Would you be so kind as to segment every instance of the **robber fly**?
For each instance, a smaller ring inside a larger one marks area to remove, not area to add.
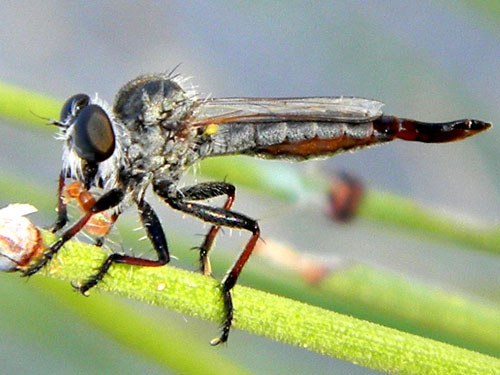
[[[352,97],[264,98],[218,98],[199,99],[189,90],[183,90],[179,77],[166,74],[139,77],[129,82],[118,92],[112,110],[97,98],[92,98],[85,94],[78,94],[69,98],[62,107],[59,121],[52,122],[60,128],[60,137],[63,142],[63,164],[59,179],[58,217],[52,229],[55,233],[62,229],[68,221],[64,196],[66,180],[82,182],[85,192],[97,187],[104,193],[84,209],[84,215],[61,234],[59,239],[23,274],[31,276],[47,264],[64,244],[86,226],[93,215],[109,210],[114,221],[126,207],[133,205],[137,207],[142,223],[157,254],[156,260],[113,253],[104,262],[97,272],[76,288],[84,294],[103,279],[113,262],[152,267],[165,265],[170,259],[166,238],[157,215],[145,198],[146,189],[150,186],[156,194],[174,209],[196,217],[212,225],[199,249],[201,270],[204,274],[210,274],[209,252],[221,226],[249,231],[251,236],[243,251],[222,281],[222,293],[225,312],[221,336],[211,341],[212,346],[227,340],[233,317],[233,308],[231,292],[260,235],[258,222],[231,209],[235,198],[235,186],[225,182],[205,182],[189,187],[179,188],[180,179],[188,167],[206,157],[233,154],[242,154],[272,159],[302,160],[327,156],[397,139],[424,142],[447,142],[462,139],[488,129],[490,124],[476,120],[460,120],[444,123],[427,123],[385,115],[381,111],[382,103],[372,100]],[[198,202],[225,195],[226,201],[222,207],[215,207]]]

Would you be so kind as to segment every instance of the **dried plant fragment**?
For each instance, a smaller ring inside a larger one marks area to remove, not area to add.
[[[41,256],[45,248],[43,242],[40,232],[36,226],[28,219],[23,216],[37,211],[34,206],[27,204],[12,204],[0,210],[0,270],[6,272],[11,272],[26,269],[31,261]]]

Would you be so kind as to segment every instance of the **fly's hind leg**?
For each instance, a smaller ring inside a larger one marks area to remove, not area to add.
[[[106,274],[113,263],[121,263],[130,265],[134,265],[150,267],[155,267],[162,266],[169,262],[170,258],[166,238],[159,219],[153,209],[144,199],[137,203],[142,223],[146,229],[147,235],[153,245],[158,257],[158,260],[153,260],[113,253],[102,264],[97,273],[92,276],[80,286],[74,287],[84,295],[91,288],[101,281]]]
[[[168,203],[172,208],[194,216],[217,227],[222,226],[233,228],[246,230],[251,232],[251,236],[244,249],[234,264],[223,279],[221,287],[225,312],[221,336],[211,341],[211,345],[216,345],[227,341],[233,318],[233,305],[232,301],[231,290],[237,282],[238,277],[251,254],[260,235],[260,230],[256,221],[242,214],[222,208],[206,206],[195,202],[187,201],[185,197],[177,191],[170,182],[162,181],[154,184],[154,191]]]
[[[233,185],[223,182],[206,182],[182,189],[181,190],[181,194],[186,201],[191,201],[204,200],[224,195],[228,196],[222,209],[228,210],[232,207],[235,197],[235,188]],[[212,225],[203,242],[198,249],[200,256],[200,269],[203,274],[207,275],[211,275],[211,266],[208,254],[212,247],[216,236],[220,229],[220,225]]]

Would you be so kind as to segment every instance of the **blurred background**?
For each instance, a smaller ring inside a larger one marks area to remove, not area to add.
[[[463,142],[439,145],[397,142],[352,154],[346,154],[327,160],[293,165],[299,172],[329,175],[344,169],[359,175],[370,188],[392,192],[444,212],[452,212],[490,224],[498,223],[500,215],[500,175],[497,146],[500,139],[500,13],[497,2],[441,1],[437,2],[375,1],[269,2],[216,1],[66,2],[20,2],[0,1],[0,80],[63,100],[74,93],[97,93],[110,104],[121,85],[140,74],[169,71],[181,62],[177,72],[189,77],[201,95],[271,97],[350,95],[371,98],[387,103],[384,112],[425,121],[443,121],[467,118],[485,119],[496,125],[491,131]],[[395,231],[361,220],[347,226],[334,226],[321,209],[309,209],[299,201],[292,205],[240,188],[234,208],[260,220],[263,239],[275,239],[324,258],[342,257],[397,272],[486,302],[499,303],[500,259],[491,255],[459,250],[440,244],[415,240]],[[150,359],[142,358],[63,307],[53,304],[14,275],[0,275],[4,309],[0,314],[0,360],[6,373],[164,373],[164,369]],[[15,123],[0,119],[0,179],[12,176],[51,192],[55,208],[61,145],[44,129],[29,131]],[[227,346],[214,349],[253,373],[326,373],[371,374],[376,372],[234,330]],[[206,346],[217,330],[217,325],[135,304],[134,308],[196,336]],[[196,247],[204,230],[198,221],[161,209],[167,233],[175,232]],[[232,235],[227,230],[219,243],[236,255],[248,235]],[[177,258],[188,258],[187,266],[196,269],[194,257],[187,249],[172,249]],[[56,215],[49,210],[34,217],[38,224],[49,225]],[[287,163],[262,161],[278,171]],[[7,198],[0,196],[2,206],[13,201]],[[178,350],[177,356],[189,355],[189,351]],[[23,319],[31,320],[27,330]],[[25,318],[24,310],[34,313]]]

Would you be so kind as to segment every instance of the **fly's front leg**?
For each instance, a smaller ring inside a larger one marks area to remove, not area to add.
[[[227,196],[223,209],[228,210],[232,207],[235,197],[235,187],[230,184],[222,182],[206,182],[187,188],[181,189],[181,194],[186,201],[197,200],[204,200],[223,195]],[[220,229],[220,225],[213,225],[205,237],[203,242],[199,248],[200,258],[200,269],[203,274],[207,275],[211,275],[211,267],[208,253],[213,245],[216,235]]]
[[[103,263],[96,274],[92,276],[80,286],[74,287],[84,295],[91,288],[101,281],[106,274],[113,263],[119,263],[150,267],[156,267],[164,265],[169,262],[170,258],[166,238],[159,219],[153,209],[144,199],[137,203],[142,223],[146,230],[148,236],[158,256],[158,260],[151,260],[138,257],[129,256],[116,253],[110,255]]]
[[[124,192],[119,189],[114,189],[100,197],[84,216],[77,222],[62,234],[62,236],[48,248],[38,262],[28,268],[28,270],[24,272],[24,276],[29,276],[34,274],[46,265],[66,242],[76,235],[86,224],[91,217],[95,214],[106,210],[116,206],[123,200]]]
[[[57,219],[50,229],[53,234],[65,226],[68,220],[66,203],[63,196],[63,192],[65,185],[65,176],[62,170],[59,177],[58,192],[57,218]]]
[[[168,182],[160,182],[154,184],[154,191],[168,203],[173,208],[194,216],[204,221],[215,225],[247,230],[253,234],[244,249],[232,267],[222,281],[222,292],[225,311],[225,317],[223,323],[221,336],[211,341],[211,345],[216,345],[227,341],[233,318],[233,306],[231,292],[230,292],[236,283],[238,277],[251,254],[260,235],[260,230],[256,221],[244,215],[222,208],[206,206],[195,202],[187,202],[183,196],[172,189],[172,184]]]

